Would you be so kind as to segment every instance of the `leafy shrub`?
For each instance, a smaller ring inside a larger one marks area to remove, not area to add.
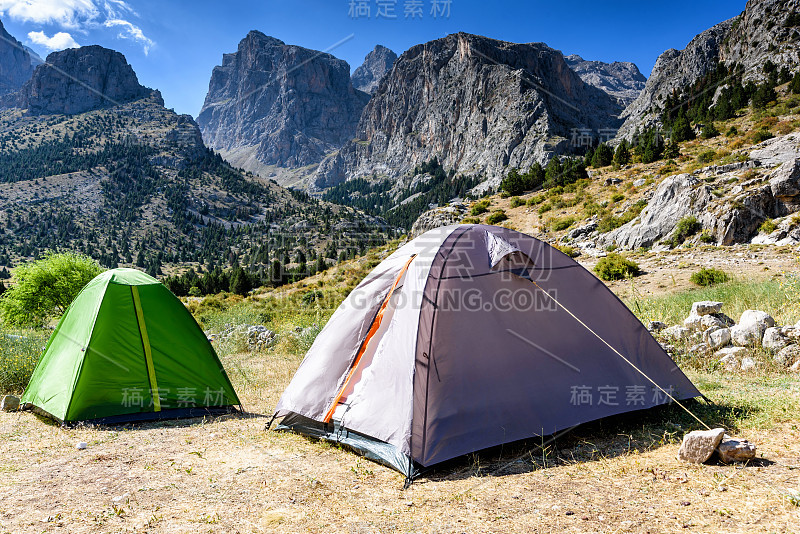
[[[702,225],[695,216],[689,216],[681,219],[677,224],[673,233],[669,239],[665,240],[665,244],[673,248],[677,247],[683,243],[687,238],[695,234],[702,229]]]
[[[42,259],[20,265],[15,271],[16,284],[4,292],[0,302],[0,315],[5,324],[15,326],[41,326],[51,317],[62,314],[87,283],[104,270],[96,261],[86,256],[70,252],[57,254],[48,252]]]
[[[601,280],[608,281],[631,278],[640,274],[639,266],[634,262],[617,253],[611,252],[605,257],[600,259],[593,270]]]
[[[575,221],[575,217],[565,217],[563,218],[556,218],[551,221],[551,229],[554,231],[559,231],[564,230],[568,228],[573,225]]]
[[[511,208],[515,208],[523,206],[526,204],[525,200],[519,197],[520,196],[516,196],[511,198],[510,205]]]
[[[491,225],[495,225],[508,219],[507,214],[502,210],[497,210],[487,217],[487,223]]]
[[[462,221],[463,224],[478,224],[480,223],[480,219],[476,217],[465,217]]]
[[[714,238],[708,230],[702,230],[700,237],[699,235],[699,240],[704,243],[709,244],[714,242]]]
[[[482,214],[487,212],[490,204],[490,200],[486,199],[478,202],[472,206],[470,213],[474,216],[478,216]]]
[[[611,198],[612,202],[617,202],[621,201],[625,199],[625,195],[621,193],[614,193]]]
[[[778,227],[776,223],[771,219],[767,219],[759,226],[759,231],[765,234],[770,234],[774,232]]]
[[[738,129],[734,126],[731,126],[727,132],[726,131],[726,136],[729,137],[733,137],[739,134],[739,133]]]
[[[697,162],[703,164],[711,163],[714,159],[717,153],[713,150],[707,150],[700,153],[697,157]]]
[[[528,200],[527,203],[528,206],[532,206],[537,205],[541,203],[546,199],[543,195],[535,195]]]
[[[753,131],[749,136],[750,140],[753,144],[757,144],[767,140],[773,138],[774,136],[770,131],[765,128],[761,128],[761,129]]]
[[[550,202],[548,202],[543,204],[539,207],[537,211],[541,215],[553,209],[553,207]]]
[[[729,275],[723,271],[711,268],[701,268],[701,270],[692,274],[689,280],[693,283],[700,286],[708,286],[726,282],[730,279]]]

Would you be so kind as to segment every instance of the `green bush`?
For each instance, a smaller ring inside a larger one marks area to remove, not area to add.
[[[550,202],[546,202],[539,207],[537,211],[541,215],[553,209],[553,207],[551,203]]]
[[[730,278],[728,274],[721,270],[710,268],[701,268],[701,270],[692,274],[689,280],[693,283],[700,286],[707,286],[727,282]]]
[[[704,243],[709,244],[714,242],[714,238],[711,233],[707,230],[702,230],[700,237],[699,235],[699,240]]]
[[[526,204],[525,200],[519,197],[520,196],[516,196],[511,198],[510,205],[511,208],[517,208],[525,205]]]
[[[765,234],[770,234],[774,232],[779,226],[771,219],[767,219],[759,226],[759,231]]]
[[[672,248],[675,248],[682,244],[687,238],[702,230],[702,225],[695,216],[689,216],[681,219],[677,224],[673,233],[670,238],[667,239],[663,242]]]
[[[48,252],[42,259],[18,266],[14,273],[15,285],[5,291],[0,299],[0,315],[4,324],[11,326],[21,326],[32,327],[41,326],[51,317],[61,315],[86,284],[104,270],[96,261],[86,256],[70,252],[57,254]]]
[[[575,221],[575,217],[565,217],[563,218],[556,218],[551,221],[551,229],[554,231],[559,231],[564,230],[568,228],[573,225]]]
[[[770,139],[775,136],[766,128],[762,128],[750,134],[752,135],[752,140],[753,144],[757,144]]]
[[[697,162],[703,164],[711,163],[716,156],[716,152],[713,150],[707,150],[700,153],[697,157]]]
[[[480,219],[476,217],[465,217],[462,221],[463,224],[478,224],[480,223]]]
[[[729,137],[733,137],[739,134],[739,133],[738,129],[734,126],[731,126],[727,132],[726,131],[726,136]]]
[[[617,253],[611,252],[605,257],[600,259],[593,270],[601,280],[608,281],[631,278],[640,274],[639,266],[634,262]]]
[[[527,203],[528,206],[532,206],[537,205],[543,202],[544,202],[545,198],[543,195],[535,195],[528,200]]]
[[[487,212],[490,204],[490,200],[486,199],[478,202],[473,205],[470,212],[472,216],[478,216],[482,214]]]
[[[491,225],[495,225],[508,219],[507,214],[502,210],[497,210],[487,217],[487,223]]]
[[[617,192],[613,194],[611,198],[612,202],[619,202],[625,199],[625,195]]]

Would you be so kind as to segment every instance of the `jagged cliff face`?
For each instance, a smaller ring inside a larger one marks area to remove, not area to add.
[[[800,27],[794,27],[786,23],[792,13],[800,13],[800,0],[749,0],[741,16],[723,22],[699,34],[681,51],[673,49],[667,50],[658,58],[644,89],[638,97],[628,106],[623,114],[625,121],[619,133],[620,138],[631,138],[637,128],[641,129],[658,123],[658,115],[667,95],[690,85],[709,72],[715,69],[720,62],[727,64],[737,63],[745,69],[744,81],[763,78],[763,66],[768,59],[778,66],[795,66],[800,64]]]
[[[622,105],[626,106],[633,102],[645,87],[646,79],[633,62],[620,62],[606,63],[599,61],[588,61],[576,54],[564,57],[567,63],[581,78],[584,82],[597,88],[618,99]]]
[[[31,78],[36,64],[41,63],[41,59],[36,56],[34,57],[23,45],[7,32],[0,21],[0,95],[16,91],[27,81]]]
[[[437,156],[445,167],[463,173],[482,174],[491,182],[497,182],[508,167],[526,168],[537,161],[544,162],[554,153],[566,152],[572,128],[600,129],[618,125],[616,116],[622,109],[614,99],[597,88],[585,84],[568,66],[561,53],[542,44],[514,44],[462,33],[413,47],[402,55],[380,85],[362,114],[355,140],[320,165],[312,188],[325,188],[355,177],[397,178],[418,164]]]
[[[354,87],[359,90],[372,94],[377,88],[380,81],[392,67],[394,63],[397,59],[397,55],[391,50],[381,45],[377,45],[365,58],[364,63],[355,70],[352,76],[352,82]]]
[[[240,43],[237,52],[223,55],[223,64],[214,68],[205,102],[197,120],[207,144],[222,153],[233,163],[258,172],[268,165],[293,168],[317,163],[327,154],[352,138],[361,112],[369,97],[351,85],[349,64],[330,55],[285,43],[253,30]]]
[[[32,78],[23,85],[18,92],[6,96],[3,100],[4,107],[15,107],[28,110],[30,114],[65,114],[70,115],[131,102],[150,96],[154,91],[139,84],[136,74],[121,53],[95,45],[51,53],[44,64],[39,65],[34,72]],[[161,97],[156,91],[157,99]]]

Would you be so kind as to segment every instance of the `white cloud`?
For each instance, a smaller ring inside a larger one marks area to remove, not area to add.
[[[85,34],[89,31],[103,28],[118,29],[117,38],[132,40],[141,45],[146,55],[155,44],[138,26],[127,19],[139,16],[125,0],[0,0],[0,14],[21,23],[30,23],[38,25],[52,25],[68,30]],[[68,48],[75,42],[69,33],[59,32],[49,38],[42,30],[28,34],[32,42],[53,49],[50,45],[71,43],[59,49]]]
[[[95,20],[101,13],[93,0],[0,0],[0,12],[19,22],[32,22],[38,24],[53,24],[72,29],[78,29]]]
[[[145,55],[148,55],[150,48],[155,44],[152,40],[145,36],[141,29],[128,21],[120,19],[109,19],[104,22],[104,26],[108,28],[117,27],[121,29],[117,37],[124,39],[131,39],[140,43],[143,47]]]
[[[76,48],[80,46],[69,33],[63,32],[59,32],[50,37],[48,37],[43,31],[35,32],[28,32],[28,38],[35,44],[43,46],[51,51],[62,50],[69,48]]]

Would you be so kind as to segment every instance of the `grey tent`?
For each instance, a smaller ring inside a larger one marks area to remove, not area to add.
[[[276,417],[283,417],[278,427],[342,443],[413,478],[421,469],[471,452],[530,437],[549,435],[587,421],[701,395],[628,308],[598,279],[566,255],[533,237],[505,228],[482,225],[455,225],[432,230],[407,243],[377,266],[342,303],[316,339],[276,407]]]

